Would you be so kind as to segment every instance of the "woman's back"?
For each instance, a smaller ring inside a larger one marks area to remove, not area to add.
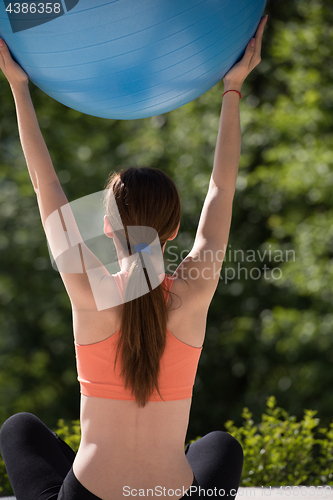
[[[192,398],[160,402],[150,401],[141,409],[135,401],[101,398],[81,395],[81,444],[73,465],[73,470],[77,478],[87,489],[105,500],[121,498],[131,489],[153,489],[159,486],[166,489],[181,490],[182,494],[177,496],[168,496],[168,498],[180,498],[193,482],[193,473],[184,453],[184,447]],[[174,278],[172,282],[172,296],[168,302],[168,333],[175,339],[200,351],[204,340],[208,304],[202,301],[199,309],[197,302],[193,300],[187,282],[180,278]],[[110,332],[116,335],[120,327],[120,306],[102,311],[73,309],[75,344],[84,345],[98,343],[105,344],[110,337]]]

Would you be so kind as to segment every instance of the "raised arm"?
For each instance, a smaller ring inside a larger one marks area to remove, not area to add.
[[[241,135],[239,101],[239,94],[235,92],[227,92],[223,98],[214,162],[208,190],[201,214],[193,247],[191,251],[178,267],[175,274],[187,281],[189,293],[196,297],[199,305],[204,308],[208,308],[217,286],[229,236],[232,213],[232,208],[241,150]],[[249,42],[242,60],[233,66],[223,79],[224,83],[224,92],[231,90],[241,91],[242,84],[246,77],[259,63],[261,59],[261,44],[263,32],[267,19],[266,15],[260,22],[254,39]]]
[[[57,254],[58,247],[60,240],[66,238],[65,234],[59,234],[59,225],[63,232],[67,230],[60,208],[69,203],[68,202],[55,171],[46,145],[40,130],[30,94],[27,75],[24,71],[12,58],[8,48],[4,41],[0,39],[0,67],[9,82],[15,101],[19,133],[23,151],[36,196],[43,226],[47,233],[49,244],[53,255]],[[81,272],[71,273],[60,273],[70,298],[73,306],[77,308],[86,307],[94,307],[94,299],[86,272],[87,259],[91,268],[95,267],[104,268],[99,259],[82,243],[74,247],[72,253],[67,253],[67,258],[73,263],[76,258],[75,267],[77,271],[80,267]],[[54,230],[51,224],[46,224],[47,218],[57,210],[61,221]],[[80,239],[79,232],[73,216],[70,220],[71,226],[70,230],[78,233],[76,239]],[[84,251],[85,259],[81,258]],[[105,268],[105,274],[109,274]]]

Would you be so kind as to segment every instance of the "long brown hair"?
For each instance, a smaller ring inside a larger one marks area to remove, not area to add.
[[[137,282],[143,267],[133,264],[130,269],[124,294],[125,300],[122,306],[120,335],[117,347],[115,364],[121,347],[122,370],[121,375],[124,379],[125,387],[130,387],[139,407],[144,407],[155,388],[160,396],[158,381],[160,366],[160,360],[165,349],[168,312],[162,284],[152,290],[146,268],[144,271],[149,289],[148,293],[132,300],[128,300],[133,283]],[[181,206],[180,197],[176,186],[170,177],[158,169],[150,167],[130,167],[110,174],[106,185],[105,208],[111,226],[121,245],[132,255],[130,242],[128,237],[127,226],[143,226],[155,229],[160,240],[161,248],[176,230],[180,220]],[[147,232],[143,227],[137,235],[138,239],[135,243],[147,242]],[[117,220],[118,216],[113,209],[110,200],[110,192],[114,195],[121,221]],[[113,229],[121,226],[125,227],[121,233]]]

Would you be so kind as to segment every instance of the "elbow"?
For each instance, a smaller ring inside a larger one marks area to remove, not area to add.
[[[209,187],[209,191],[210,191],[219,195],[219,197],[222,197],[227,200],[227,199],[231,201],[232,202],[234,198],[235,192],[236,183],[232,183],[232,185],[231,186],[229,182],[225,185],[216,184],[216,183],[213,178],[212,176],[210,182]]]

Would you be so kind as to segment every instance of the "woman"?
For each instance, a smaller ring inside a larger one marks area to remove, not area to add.
[[[245,78],[260,61],[262,35],[267,19],[266,15],[259,24],[255,38],[250,41],[243,57],[223,78],[225,89],[213,169],[208,192],[202,211],[193,248],[171,277],[160,273],[150,250],[156,250],[156,239],[147,236],[147,225],[158,236],[159,248],[164,252],[166,242],[176,237],[180,222],[180,203],[177,188],[168,176],[153,168],[129,168],[111,176],[106,192],[105,234],[114,239],[121,268],[117,275],[110,275],[100,261],[81,243],[82,272],[68,272],[60,265],[59,269],[72,304],[78,376],[81,386],[81,443],[77,454],[34,415],[24,412],[13,415],[2,426],[0,436],[1,451],[14,492],[18,500],[102,500],[116,500],[129,496],[165,497],[170,498],[235,497],[239,485],[243,463],[243,451],[237,440],[224,431],[212,432],[184,448],[190,410],[193,383],[204,339],[207,313],[217,286],[222,262],[221,254],[228,240],[241,143],[239,108],[240,91]],[[46,219],[67,203],[40,131],[29,92],[27,74],[13,60],[5,43],[0,40],[0,66],[10,84],[16,105],[20,137],[30,176],[36,193],[43,225],[50,242],[53,228],[46,228]],[[99,282],[107,285],[105,290],[121,298],[110,307],[98,307],[88,271],[97,267],[101,275]],[[144,291],[131,298],[131,291],[138,282]],[[138,234],[129,236],[130,227],[137,226]],[[68,230],[62,217],[62,230]]]

